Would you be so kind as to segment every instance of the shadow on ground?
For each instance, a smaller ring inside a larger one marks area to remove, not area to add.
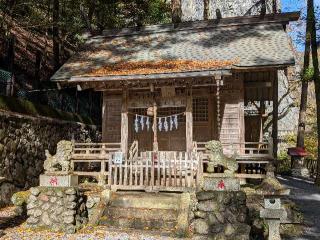
[[[316,240],[320,239],[320,188],[314,185],[312,181],[304,179],[297,178],[284,176],[279,177],[279,179],[282,184],[291,189],[290,198],[293,202],[295,202],[300,209],[304,216],[305,232],[302,236],[298,237],[290,238],[285,239],[292,240]]]

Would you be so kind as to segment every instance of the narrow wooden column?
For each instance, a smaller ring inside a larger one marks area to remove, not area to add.
[[[153,151],[155,152],[159,151],[158,141],[157,138],[158,134],[157,130],[157,105],[155,97],[155,88],[153,84],[150,85],[150,90],[152,94],[153,100],[153,124],[152,128],[153,130]]]
[[[192,115],[193,109],[192,89],[189,85],[186,90],[186,151],[188,152],[192,152],[193,148],[193,113]]]
[[[107,94],[104,90],[102,97],[103,98],[102,107],[102,142],[106,142],[107,140]]]
[[[153,103],[153,137],[154,135],[153,140],[153,151],[157,152],[159,149],[157,137],[158,136],[157,131],[157,105],[155,100]]]
[[[271,75],[273,75],[273,110],[272,129],[273,147],[273,156],[276,162],[277,158],[278,144],[278,76],[277,72],[275,72]]]
[[[121,121],[121,149],[126,159],[126,157],[128,153],[128,89],[126,88],[123,89],[122,102]]]

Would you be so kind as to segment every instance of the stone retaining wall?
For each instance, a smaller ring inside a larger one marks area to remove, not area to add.
[[[249,240],[250,228],[248,224],[248,209],[246,205],[246,194],[240,191],[233,192],[221,191],[202,191],[197,193],[195,202],[191,216],[191,229],[196,236],[196,239],[209,239],[244,240]]]
[[[38,187],[30,189],[30,194],[27,205],[27,213],[28,217],[27,222],[27,227],[32,228],[46,228],[52,231],[57,231],[69,233],[74,233],[84,225],[87,224],[88,218],[88,214],[86,208],[85,198],[82,192],[80,192],[78,188],[68,187]]]
[[[10,199],[13,193],[19,191],[35,186],[39,186],[39,176],[43,171],[43,162],[45,159],[45,149],[49,149],[50,153],[55,153],[55,149],[58,142],[63,139],[70,140],[73,138],[77,141],[86,141],[89,139],[94,142],[100,141],[100,135],[97,131],[96,127],[73,122],[60,121],[47,118],[37,118],[16,114],[0,112],[0,205],[5,204],[10,204]]]

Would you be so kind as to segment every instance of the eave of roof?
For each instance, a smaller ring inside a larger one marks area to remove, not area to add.
[[[73,83],[85,82],[89,80],[93,82],[108,81],[131,80],[148,80],[155,79],[159,80],[164,79],[169,79],[187,78],[202,77],[225,76],[231,75],[231,69],[220,69],[218,70],[213,70],[191,71],[182,72],[166,73],[146,74],[124,75],[120,75],[98,76],[85,76],[83,77],[79,76],[75,76],[71,78],[68,82]]]

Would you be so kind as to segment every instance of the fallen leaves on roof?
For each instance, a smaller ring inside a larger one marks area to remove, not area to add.
[[[88,75],[93,76],[120,75],[152,74],[163,73],[181,72],[192,71],[211,70],[230,66],[237,62],[236,60],[209,60],[205,61],[187,60],[162,60],[160,61],[148,61],[126,62],[121,62],[113,64],[106,65],[100,68],[94,70]]]

